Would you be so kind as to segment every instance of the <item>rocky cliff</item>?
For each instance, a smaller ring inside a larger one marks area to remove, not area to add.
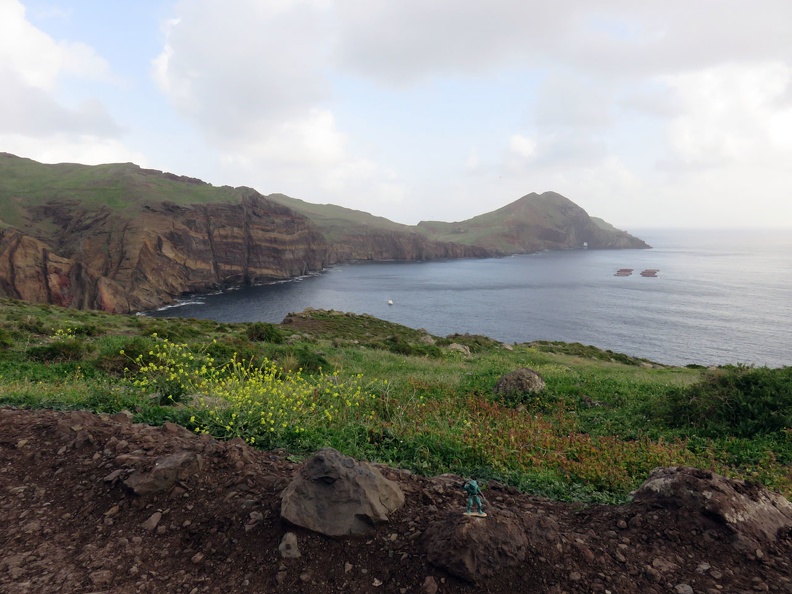
[[[374,261],[401,260],[416,261],[439,259],[474,258],[491,257],[495,252],[479,246],[469,246],[452,242],[434,241],[418,233],[408,233],[376,229],[362,229],[347,233],[328,247],[328,262],[333,263],[367,260]]]
[[[325,263],[327,245],[323,237],[307,219],[252,193],[237,203],[182,205],[166,202],[145,204],[131,212],[115,212],[105,207],[91,210],[74,201],[52,201],[29,210],[35,224],[30,235],[17,229],[4,229],[0,238],[0,292],[6,296],[79,308],[96,308],[114,312],[130,312],[158,307],[185,293],[204,292],[234,285],[291,278],[321,269]],[[51,230],[46,240],[30,236],[43,229]]]
[[[125,313],[156,308],[186,293],[200,293],[233,286],[288,279],[322,270],[327,265],[354,260],[418,260],[487,255],[485,250],[430,240],[417,233],[382,232],[360,233],[331,245],[311,221],[284,206],[275,203],[252,191],[238,202],[182,205],[170,202],[148,203],[127,211],[114,211],[105,206],[92,209],[75,200],[52,200],[28,210],[27,233],[15,228],[0,229],[0,295],[31,301]]]

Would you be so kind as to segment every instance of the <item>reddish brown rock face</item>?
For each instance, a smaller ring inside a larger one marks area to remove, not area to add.
[[[0,229],[0,295],[35,302],[124,313],[157,308],[184,294],[205,292],[225,287],[287,279],[322,270],[327,265],[354,260],[419,260],[443,258],[489,256],[488,250],[451,243],[433,241],[420,234],[383,231],[352,233],[331,245],[312,221],[284,206],[275,203],[252,191],[238,202],[182,205],[167,202],[153,203],[116,212],[102,206],[90,211],[76,201],[56,200],[30,210],[32,223],[27,233],[13,228]]]
[[[128,312],[158,307],[185,293],[206,291],[227,286],[290,278],[323,268],[327,251],[326,241],[310,221],[253,193],[239,203],[181,206],[166,203],[147,205],[135,213],[112,213],[103,208],[91,213],[71,202],[52,202],[34,211],[37,218],[51,221],[58,227],[47,243],[14,229],[0,230],[0,294],[14,298],[80,308],[94,308],[114,312]]]
[[[130,311],[125,307],[122,288],[110,279],[106,279],[94,274],[78,261],[55,254],[48,245],[34,238],[13,230],[0,230],[0,295],[40,303],[49,303],[66,307],[103,309],[107,311]]]

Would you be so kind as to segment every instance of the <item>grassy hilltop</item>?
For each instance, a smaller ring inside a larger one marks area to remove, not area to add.
[[[792,496],[792,447],[789,430],[792,423],[792,368],[760,369],[732,366],[711,370],[663,366],[585,345],[541,342],[507,346],[481,336],[459,335],[442,338],[367,316],[320,311],[292,314],[281,324],[224,324],[207,321],[116,315],[0,300],[0,405],[85,409],[101,412],[133,411],[137,421],[158,424],[169,420],[222,439],[238,437],[260,448],[284,447],[297,457],[327,445],[356,457],[383,462],[428,474],[451,472],[502,481],[528,491],[562,499],[621,501],[657,466],[690,465],[759,482]],[[493,389],[499,377],[524,366],[539,372],[548,386],[541,394],[498,396]]]
[[[25,219],[29,208],[43,205],[54,200],[74,201],[87,209],[106,207],[117,212],[138,208],[153,199],[181,204],[200,204],[238,200],[249,188],[216,187],[196,179],[142,168],[131,163],[119,163],[90,166],[68,163],[50,165],[0,152],[0,206],[2,210],[2,219],[5,223],[24,229],[31,223]]]

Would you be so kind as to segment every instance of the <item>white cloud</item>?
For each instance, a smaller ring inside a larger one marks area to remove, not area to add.
[[[786,0],[758,0],[752,3],[736,0],[691,3],[687,0],[628,2],[621,0],[559,0],[553,3],[526,2],[522,0],[434,0],[430,3],[423,0],[344,0],[337,2],[339,35],[337,56],[343,65],[364,75],[390,84],[412,84],[433,76],[465,76],[503,67],[565,65],[598,77],[638,77],[704,68],[731,59],[759,60],[788,50],[792,5]]]
[[[274,169],[290,169],[306,167],[334,167],[346,160],[345,137],[337,130],[332,113],[325,110],[311,109],[305,116],[274,123],[270,126],[260,126],[254,137],[239,146],[237,151],[227,150],[225,158],[230,162],[254,164],[259,161],[267,162],[267,167]]]
[[[267,3],[245,0],[221,4],[208,0],[183,1],[176,5],[176,16],[166,24],[167,43],[153,64],[156,81],[175,107],[195,123],[218,152],[227,174],[237,174],[263,192],[278,191],[316,201],[352,204],[376,210],[378,204],[400,202],[405,192],[393,171],[380,166],[371,159],[354,154],[345,135],[339,129],[333,112],[324,106],[332,94],[327,71],[332,34],[327,21],[328,2],[321,0]]]
[[[107,62],[95,53],[92,48],[82,43],[64,42],[58,43],[28,22],[25,15],[25,7],[16,0],[1,0],[0,5],[0,61],[6,71],[15,72],[26,85],[36,88],[50,90],[54,89],[59,78],[65,76],[75,76],[100,80],[109,80],[111,76]]]
[[[469,153],[467,158],[465,162],[465,168],[470,172],[475,172],[479,170],[480,165],[479,161],[478,152],[475,148],[472,148]]]
[[[685,165],[700,165],[713,166],[723,164],[732,167],[734,163],[758,163],[781,159],[785,161],[791,157],[790,148],[792,105],[779,100],[783,97],[792,78],[792,66],[775,62],[756,64],[729,64],[697,72],[666,77],[666,81],[675,92],[684,111],[669,126],[669,143],[673,159]]]
[[[504,173],[510,176],[515,176],[519,177],[531,167],[535,163],[537,156],[537,144],[535,140],[526,136],[519,134],[513,134],[509,140],[508,148],[505,152],[501,166]]]
[[[155,78],[175,107],[191,117],[214,142],[232,144],[242,139],[249,140],[260,133],[262,128],[286,120],[302,117],[310,109],[319,105],[329,92],[322,69],[329,40],[324,24],[322,1],[286,2],[262,2],[247,0],[219,3],[209,0],[184,0],[175,6],[176,17],[166,23],[167,42],[161,53],[153,62]]]
[[[87,134],[49,134],[43,144],[39,139],[26,134],[0,132],[0,144],[2,151],[46,163],[60,163],[64,162],[91,165],[118,162],[131,162],[144,167],[157,165],[149,162],[145,154],[129,149],[118,140]]]
[[[91,95],[63,100],[58,92],[64,81],[97,81],[116,84],[114,78],[106,61],[85,43],[63,41],[59,43],[27,21],[24,5],[15,0],[1,0],[0,5],[0,103],[0,142],[4,151],[48,162],[60,160],[90,163],[106,162],[114,157],[144,159],[141,154],[127,151],[118,140],[122,130],[109,114],[104,105]]]
[[[440,74],[466,77],[486,71],[493,66],[502,67],[505,59],[510,62],[535,63],[543,48],[552,43],[552,37],[568,29],[572,23],[562,7],[566,2],[550,4],[508,0],[494,0],[485,3],[474,0],[403,0],[396,2],[385,0],[344,0],[337,3],[338,24],[339,30],[336,55],[341,66],[373,79],[397,85],[412,83]]]
[[[516,134],[510,140],[510,149],[519,156],[525,159],[530,159],[534,157],[536,153],[536,142],[522,135]]]
[[[0,132],[19,134],[40,138],[45,138],[58,133],[89,134],[114,137],[120,133],[120,128],[107,113],[102,104],[95,100],[88,99],[73,107],[61,105],[52,94],[40,88],[26,84],[16,72],[0,68],[0,79],[4,84],[4,89],[0,96]]]
[[[304,117],[283,121],[261,130],[255,139],[239,145],[237,150],[225,150],[221,158],[227,174],[249,180],[250,184],[265,192],[267,188],[274,188],[313,202],[325,201],[374,212],[404,199],[404,189],[393,172],[381,167],[371,160],[353,156],[348,150],[346,137],[338,131],[333,115],[327,110],[311,109]]]

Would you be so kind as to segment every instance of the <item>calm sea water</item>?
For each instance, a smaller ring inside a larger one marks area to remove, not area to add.
[[[338,266],[323,273],[293,281],[241,289],[187,300],[183,305],[153,312],[149,315],[205,318],[226,322],[254,321],[279,322],[289,313],[310,307],[368,314],[442,336],[454,333],[479,333],[508,343],[547,340],[579,342],[668,364],[717,364],[740,363],[778,367],[792,365],[792,230],[748,231],[645,230],[632,232],[654,246],[651,250],[566,251],[514,256],[509,258],[415,263],[372,263]],[[660,269],[656,278],[641,277],[639,271],[648,268]],[[632,276],[613,276],[618,268],[634,268]]]

